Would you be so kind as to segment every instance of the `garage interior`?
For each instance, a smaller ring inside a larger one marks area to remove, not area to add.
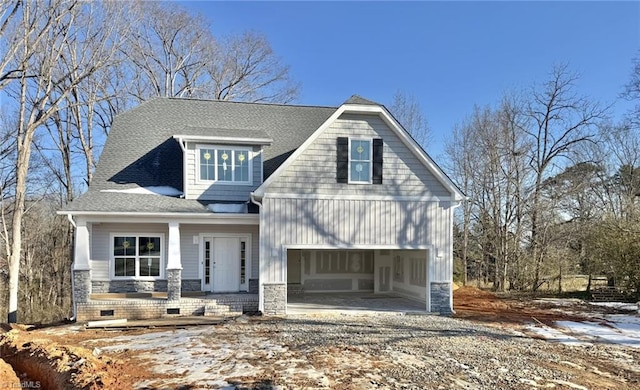
[[[325,310],[404,312],[426,312],[427,304],[427,250],[367,249],[289,249],[287,252],[288,314],[316,312]]]

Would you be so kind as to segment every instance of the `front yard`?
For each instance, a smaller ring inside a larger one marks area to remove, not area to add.
[[[110,388],[107,383],[118,383],[118,388],[161,389],[275,388],[288,389],[368,389],[372,388],[423,389],[527,389],[539,387],[586,389],[632,389],[640,387],[640,340],[638,315],[606,306],[587,305],[577,301],[538,300],[525,302],[504,300],[468,290],[457,293],[459,319],[427,315],[399,315],[395,314],[351,315],[327,313],[286,318],[241,317],[215,325],[190,327],[182,329],[85,330],[76,325],[15,333],[16,344],[37,343],[68,348],[78,356],[67,365],[80,367],[92,364],[89,378],[95,388]],[[84,370],[78,369],[75,376],[79,383]],[[96,369],[100,363],[104,365],[102,372]]]

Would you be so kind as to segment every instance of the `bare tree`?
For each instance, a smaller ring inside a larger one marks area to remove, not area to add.
[[[134,24],[139,28],[128,36],[128,46],[122,50],[129,63],[129,70],[125,72],[131,77],[130,93],[138,102],[153,97],[190,97],[258,102],[289,102],[298,97],[299,85],[292,80],[289,69],[273,51],[265,36],[255,32],[251,32],[219,38],[212,36],[208,21],[187,11],[174,3],[169,5],[157,2],[136,1],[127,3],[129,24]]]
[[[217,100],[236,100],[256,102],[270,102],[287,103],[296,99],[298,95],[299,85],[291,79],[288,66],[284,65],[279,57],[275,55],[268,41],[264,35],[250,31],[238,36],[230,36],[218,40],[218,44],[210,47],[209,57],[210,61],[207,66],[207,72],[213,83],[214,92],[212,97]]]
[[[175,4],[143,1],[137,1],[119,4],[127,8],[126,23],[138,27],[128,34],[127,46],[122,51],[130,62],[131,94],[140,102],[152,97],[203,97],[211,86],[205,76],[205,69],[207,62],[208,45],[216,45],[208,26],[203,18],[195,16]]]
[[[427,149],[428,144],[433,141],[431,131],[427,120],[424,116],[421,106],[414,96],[398,90],[394,95],[390,108],[391,112],[402,125],[423,148]]]
[[[17,322],[19,271],[23,245],[22,241],[23,221],[27,199],[27,181],[34,139],[37,129],[43,125],[60,109],[65,98],[76,85],[93,73],[103,64],[108,55],[111,42],[107,39],[98,42],[93,51],[85,51],[72,63],[67,56],[69,45],[74,42],[96,39],[92,32],[82,31],[80,25],[75,23],[76,19],[91,4],[68,0],[51,0],[46,3],[35,1],[21,1],[16,17],[4,33],[8,36],[19,37],[11,40],[13,47],[8,51],[11,55],[7,68],[13,69],[12,74],[18,75],[4,90],[14,101],[17,114],[17,127],[11,136],[15,139],[15,167],[14,208],[11,218],[11,228],[9,258],[9,322]],[[73,82],[69,82],[69,74],[74,74]]]
[[[532,189],[531,209],[530,213],[531,223],[531,242],[532,256],[534,260],[534,268],[533,290],[537,289],[540,284],[540,274],[545,255],[541,237],[544,227],[541,223],[542,205],[542,192],[544,180],[573,153],[581,143],[592,141],[596,133],[596,124],[605,117],[606,110],[602,108],[585,97],[578,96],[575,91],[575,83],[578,79],[577,75],[570,73],[566,65],[555,67],[548,80],[541,86],[532,90],[526,113],[529,120],[523,127],[524,132],[528,135],[531,140],[533,147],[530,153],[531,165],[535,174],[535,180]]]
[[[495,289],[502,290],[506,288],[510,273],[512,282],[515,273],[511,269],[518,269],[524,228],[524,219],[525,185],[529,175],[525,153],[528,146],[519,125],[522,118],[521,108],[514,100],[505,99],[497,109],[486,108],[482,109],[476,107],[473,114],[460,126],[455,129],[452,141],[447,144],[446,152],[454,163],[452,174],[469,197],[463,208],[464,213],[462,223],[462,243],[458,244],[460,257],[465,269],[469,267],[469,253],[475,253],[474,266],[477,279],[490,279]],[[471,249],[475,246],[480,252]]]

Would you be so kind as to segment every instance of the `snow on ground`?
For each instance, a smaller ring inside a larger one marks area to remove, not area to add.
[[[540,325],[529,325],[526,329],[545,339],[566,344],[578,345],[601,342],[618,344],[635,348],[640,348],[640,316],[636,314],[607,314],[597,311],[598,307],[623,311],[633,311],[637,313],[638,305],[618,302],[589,302],[594,311],[579,313],[591,319],[583,322],[569,321],[556,321],[553,328]],[[561,311],[571,314],[577,313],[568,306]],[[554,301],[558,306],[563,307],[565,303]]]
[[[577,338],[570,335],[568,335],[560,330],[551,327],[538,325],[530,325],[526,327],[526,329],[538,335],[544,339],[555,342],[557,342],[568,345],[586,345],[590,343],[578,340]]]
[[[191,328],[142,334],[132,337],[128,335],[106,339],[84,341],[88,348],[97,347],[100,351],[111,352],[134,351],[139,358],[152,361],[152,369],[159,374],[159,378],[139,383],[140,388],[164,388],[187,384],[198,384],[192,389],[236,389],[235,385],[224,379],[245,377],[259,375],[263,370],[262,366],[265,361],[296,369],[295,374],[319,382],[327,382],[324,374],[307,365],[295,362],[287,348],[273,342],[270,338],[244,334],[236,331],[213,331],[208,328]],[[284,358],[287,362],[280,362]]]
[[[619,310],[630,311],[638,311],[638,304],[629,303],[621,302],[589,302],[590,305],[605,307],[611,308]]]
[[[113,192],[135,194],[148,194],[157,195],[170,196],[175,197],[183,195],[182,191],[168,186],[151,186],[147,187],[140,187],[120,190],[110,189],[105,190],[101,190],[101,192]]]
[[[621,323],[633,326],[624,326],[612,320],[608,320],[607,323],[597,322],[586,322],[560,321],[556,322],[557,326],[581,338],[593,339],[593,340],[625,345],[632,347],[640,348],[640,323],[633,324],[626,322]]]

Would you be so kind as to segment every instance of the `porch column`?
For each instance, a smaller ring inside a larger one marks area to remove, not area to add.
[[[90,259],[90,248],[89,231],[86,220],[80,218],[76,221],[75,236],[73,274],[73,290],[74,303],[79,303],[88,302],[91,292],[91,269],[89,261]]]
[[[172,301],[179,300],[181,295],[181,274],[182,268],[181,261],[179,222],[169,222],[168,252],[166,272],[167,274],[167,300]]]

